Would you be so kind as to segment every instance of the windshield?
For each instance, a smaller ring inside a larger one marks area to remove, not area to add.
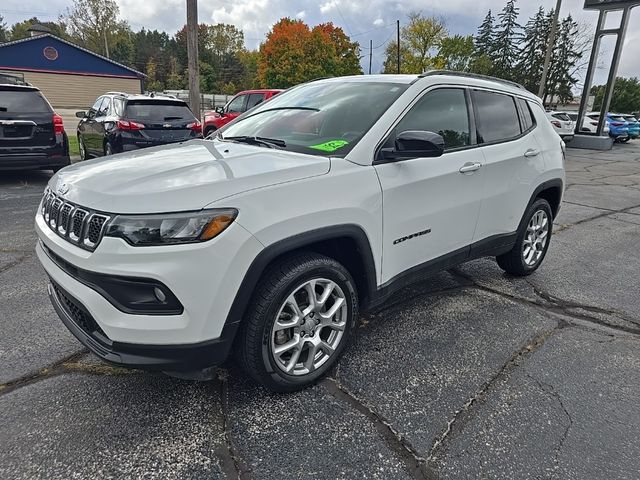
[[[193,120],[194,116],[186,104],[184,103],[172,101],[144,100],[131,100],[127,102],[126,111],[126,117],[129,118],[149,122],[161,122],[171,120]]]
[[[279,140],[277,148],[319,155],[344,156],[349,152],[380,117],[406,89],[408,85],[383,82],[313,82],[293,88],[254,108],[220,130],[220,136],[224,139],[235,137],[259,137],[263,139]]]

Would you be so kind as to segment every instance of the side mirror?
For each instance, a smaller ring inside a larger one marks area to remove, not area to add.
[[[214,111],[219,114],[222,115],[226,112],[225,111],[224,107],[217,106],[219,107],[215,107]]]
[[[438,157],[443,155],[445,147],[445,142],[442,136],[434,132],[417,130],[405,131],[398,134],[395,140],[395,147],[391,148],[382,148],[381,155],[383,160],[391,161],[405,159],[432,157]]]
[[[76,117],[81,119],[86,117],[86,112],[84,111],[77,111],[75,114]]]

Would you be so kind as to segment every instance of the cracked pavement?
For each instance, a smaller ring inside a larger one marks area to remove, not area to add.
[[[506,277],[492,259],[481,259],[440,274],[398,293],[385,306],[361,318],[355,340],[329,378],[302,392],[288,395],[267,393],[249,381],[231,364],[219,369],[217,380],[199,383],[107,366],[85,351],[58,320],[46,297],[46,278],[34,255],[33,217],[49,172],[2,173],[0,177],[0,419],[0,478],[49,479],[135,478],[156,479],[279,479],[284,478],[463,479],[467,478],[542,479],[637,479],[640,467],[640,254],[640,142],[635,141],[606,152],[568,149],[568,187],[547,258],[539,271],[525,279]]]

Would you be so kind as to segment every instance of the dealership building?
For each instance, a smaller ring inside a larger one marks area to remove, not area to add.
[[[40,89],[55,108],[85,108],[91,105],[97,97],[108,91],[117,91],[129,93],[143,93],[144,74],[49,33],[45,26],[33,25],[30,30],[31,37],[0,44],[0,77],[18,77]]]

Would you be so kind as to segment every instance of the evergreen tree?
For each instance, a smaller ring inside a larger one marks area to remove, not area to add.
[[[547,32],[547,19],[545,16],[544,10],[541,6],[538,11],[534,16],[530,18],[524,28],[524,33],[517,66],[516,70],[519,78],[518,79],[527,89],[533,92],[537,92],[540,84],[548,39]]]
[[[495,20],[490,9],[483,22],[480,26],[474,42],[475,46],[475,54],[477,57],[485,55],[491,59],[495,51],[494,44],[494,26]]]
[[[495,50],[494,67],[493,72],[496,76],[507,79],[511,79],[515,77],[514,72],[514,67],[517,62],[519,51],[519,45],[521,38],[520,26],[517,21],[519,9],[515,4],[517,0],[508,0],[507,4],[498,16],[500,21],[499,29],[495,35]]]
[[[565,103],[573,98],[572,88],[574,87],[578,80],[574,75],[575,68],[578,61],[582,56],[582,53],[576,50],[575,42],[578,25],[570,15],[564,19],[558,27],[558,34],[556,37],[547,83],[545,89],[545,93],[544,104],[553,99],[555,103]]]

